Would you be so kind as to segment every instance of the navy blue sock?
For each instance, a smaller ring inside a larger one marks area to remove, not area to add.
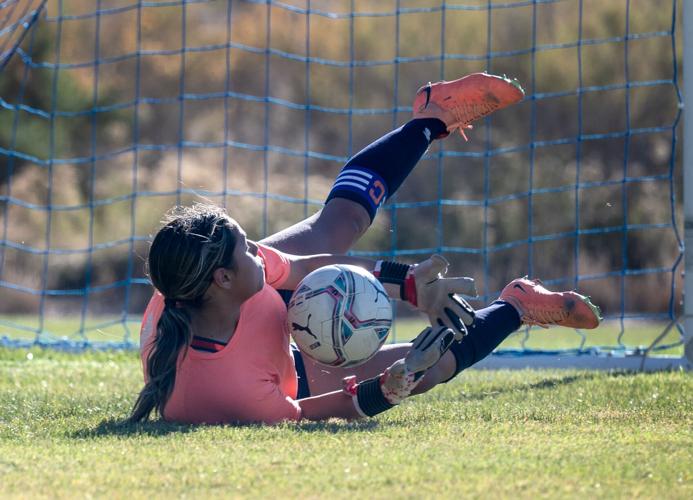
[[[483,309],[475,311],[475,320],[471,327],[468,327],[468,334],[459,342],[453,342],[450,351],[454,354],[457,364],[455,373],[451,379],[459,373],[487,356],[511,333],[518,329],[521,324],[521,319],[516,309],[508,303],[503,301],[496,301],[489,306]]]
[[[375,141],[354,156],[347,162],[338,176],[327,198],[326,203],[333,198],[346,198],[361,204],[368,212],[372,221],[376,214],[378,207],[384,203],[386,199],[394,194],[426,151],[433,139],[446,132],[446,125],[435,117],[425,119],[415,119]]]

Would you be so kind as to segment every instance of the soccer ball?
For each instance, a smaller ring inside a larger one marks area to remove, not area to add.
[[[350,265],[329,265],[311,272],[298,285],[289,303],[288,310],[288,326],[294,340],[303,354],[323,364],[338,367],[356,366],[370,359],[385,342],[392,322],[392,309],[387,295],[381,283],[369,272],[359,267]]]

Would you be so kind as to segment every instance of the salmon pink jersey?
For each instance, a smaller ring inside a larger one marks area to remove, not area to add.
[[[271,424],[284,420],[300,420],[302,411],[295,399],[297,394],[297,376],[290,348],[290,335],[288,330],[286,306],[276,289],[286,281],[290,271],[290,262],[283,253],[259,244],[259,255],[264,262],[265,286],[242,305],[236,329],[228,344],[219,352],[206,352],[189,348],[180,356],[173,392],[164,409],[165,420],[186,423],[235,423],[262,422]],[[140,336],[141,354],[146,379],[146,360],[155,336],[156,326],[164,308],[164,297],[158,292],[154,292],[143,317]]]

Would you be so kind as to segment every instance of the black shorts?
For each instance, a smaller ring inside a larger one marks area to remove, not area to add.
[[[290,345],[298,378],[298,390],[296,399],[300,399],[310,397],[310,392],[304,364],[301,352],[295,344],[291,343]],[[277,291],[287,306],[294,290],[285,290],[281,289]]]
[[[298,390],[296,399],[300,399],[310,397],[310,391],[309,387],[304,363],[301,352],[295,344],[291,343],[290,345],[298,378]]]

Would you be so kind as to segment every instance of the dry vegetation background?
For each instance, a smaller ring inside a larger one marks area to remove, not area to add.
[[[410,259],[425,257],[414,250],[447,247],[456,272],[476,277],[481,291],[491,299],[506,281],[529,272],[568,289],[576,284],[576,275],[601,278],[580,280],[579,289],[592,295],[608,314],[668,311],[671,271],[621,277],[621,270],[671,269],[680,252],[672,227],[623,232],[623,224],[670,224],[672,217],[670,174],[672,127],[678,112],[676,91],[670,83],[625,87],[625,82],[671,81],[674,69],[671,36],[640,36],[611,43],[575,43],[671,30],[672,3],[641,0],[568,0],[486,10],[487,1],[467,0],[441,8],[441,1],[358,1],[355,16],[348,16],[352,1],[311,1],[312,15],[256,2],[219,2],[137,8],[133,1],[50,0],[46,14],[21,46],[34,65],[16,54],[0,76],[0,147],[1,280],[14,288],[0,287],[2,313],[79,310],[87,299],[89,314],[142,311],[149,294],[143,266],[148,240],[166,209],[201,197],[225,205],[255,239],[317,211],[344,159],[407,118],[414,91],[423,83],[487,69],[519,78],[529,98],[471,130],[469,143],[453,137],[433,147],[397,195],[396,203],[428,202],[427,206],[383,211],[358,249],[376,251],[411,250]],[[679,150],[674,175],[675,210],[681,210]],[[392,13],[400,9],[431,7],[431,12],[404,10],[399,15],[361,16],[367,12]],[[627,130],[665,126],[665,131],[624,135]],[[70,294],[41,296],[26,290],[66,290]],[[575,228],[596,231],[574,239]],[[304,9],[307,2],[290,0],[286,3]],[[20,104],[41,112],[17,110]],[[50,64],[65,64],[57,73]]]

